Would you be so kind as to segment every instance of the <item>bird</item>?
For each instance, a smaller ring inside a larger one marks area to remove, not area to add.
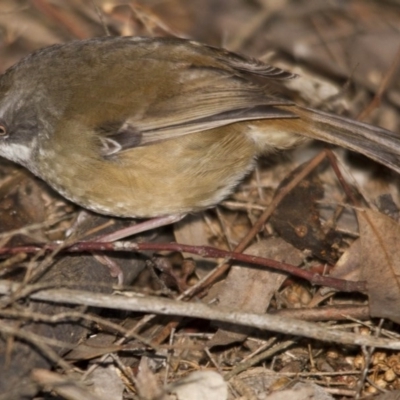
[[[42,179],[63,196],[78,205],[98,213],[117,217],[150,218],[191,213],[217,205],[232,192],[235,187],[254,167],[257,159],[277,151],[289,149],[313,138],[356,151],[400,173],[400,136],[388,130],[343,117],[296,104],[285,96],[284,85],[295,76],[291,73],[249,57],[187,39],[136,37],[111,37],[107,36],[58,44],[40,49],[24,58],[0,76],[0,156],[23,166]]]

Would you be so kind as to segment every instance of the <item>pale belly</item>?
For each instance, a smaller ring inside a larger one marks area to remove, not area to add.
[[[51,173],[39,175],[64,197],[84,207],[99,213],[122,217],[153,217],[165,215],[186,213],[210,207],[218,203],[230,193],[235,186],[253,167],[257,151],[254,142],[248,138],[238,124],[221,128],[216,131],[212,130],[184,136],[179,138],[121,152],[111,159],[91,158],[68,154],[63,159],[57,151],[57,159],[53,159]]]

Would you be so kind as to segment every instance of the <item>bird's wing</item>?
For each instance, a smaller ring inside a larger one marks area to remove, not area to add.
[[[225,75],[210,77],[201,76],[191,77],[189,81],[183,85],[180,92],[166,99],[153,102],[147,109],[145,113],[139,113],[128,118],[116,129],[112,127],[104,137],[109,141],[113,141],[120,146],[120,151],[134,147],[148,145],[152,143],[170,139],[197,132],[208,130],[240,121],[277,118],[297,118],[297,116],[289,111],[280,109],[275,106],[292,105],[289,101],[266,95],[264,91],[239,78]],[[107,133],[107,127],[102,127],[103,131]],[[181,71],[181,80],[185,73]]]
[[[269,94],[275,93],[280,81],[294,77],[294,75],[278,68],[272,67],[257,60],[211,47],[192,45],[188,42],[171,42],[170,52],[166,47],[169,43],[164,41],[162,47],[163,55],[159,54],[157,47],[149,49],[138,57],[141,66],[135,70],[145,71],[141,77],[137,77],[136,81],[146,80],[152,89],[159,87],[153,94],[143,91],[143,105],[136,107],[139,111],[120,122],[119,126],[100,126],[104,139],[109,145],[111,153],[170,139],[223,126],[240,121],[277,118],[298,118],[292,112],[275,107],[293,105],[291,101]],[[185,45],[179,50],[179,58],[174,53],[177,49],[176,43]],[[164,81],[159,80],[158,70],[164,71]],[[267,78],[261,83],[253,81],[258,77]],[[118,101],[118,98],[109,98],[105,101]],[[156,46],[157,42],[152,41],[149,45]],[[168,79],[172,83],[167,91]],[[140,89],[135,92],[140,96]]]

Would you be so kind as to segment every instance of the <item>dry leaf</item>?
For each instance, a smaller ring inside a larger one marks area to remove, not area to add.
[[[344,252],[331,271],[330,270],[329,276],[336,278],[343,279],[351,281],[360,281],[360,269],[361,267],[360,262],[361,244],[360,239],[356,239],[346,251]],[[336,291],[329,287],[321,287],[315,295],[308,306],[309,307],[315,307],[327,298],[333,295]]]
[[[214,371],[198,371],[194,372],[182,379],[170,385],[168,391],[176,397],[170,397],[178,400],[225,400],[228,396],[228,391],[227,384],[221,375]]]
[[[298,382],[290,389],[272,393],[265,398],[267,400],[285,400],[289,399],[304,400],[333,400],[333,397],[326,392],[323,388],[315,384],[311,383],[310,384]]]
[[[92,383],[90,388],[94,395],[95,395],[102,399],[109,399],[118,400],[123,398],[123,394],[125,387],[123,382],[118,374],[117,369],[114,365],[111,364],[106,366],[98,366],[90,375],[90,379]]]
[[[281,272],[267,269],[251,267],[247,267],[242,265],[232,267],[227,278],[224,282],[223,286],[218,295],[219,303],[219,307],[229,308],[236,311],[240,310],[256,313],[265,313],[273,296],[286,278],[288,274]],[[302,252],[292,246],[279,238],[270,238],[251,246],[245,253],[256,256],[269,258],[294,265],[299,265],[303,259]],[[248,335],[250,330],[244,327],[233,326],[229,324],[217,324],[222,327],[208,343],[208,346],[223,345],[245,340]]]
[[[274,229],[283,239],[297,248],[310,250],[317,257],[327,261],[332,264],[338,259],[337,249],[338,245],[341,241],[341,235],[329,226],[324,226],[321,222],[320,208],[318,205],[318,201],[323,199],[324,193],[324,189],[321,180],[314,172],[288,193],[276,208],[270,219],[270,222]],[[283,187],[297,174],[305,167],[301,165],[293,171],[280,183],[279,188]]]
[[[361,274],[360,279],[367,281],[368,294],[370,302],[370,312],[372,317],[388,318],[400,324],[400,227],[397,222],[383,214],[370,210],[365,211],[358,211],[358,217],[361,247],[360,256]]]
[[[306,383],[298,382],[287,377],[283,377],[277,373],[265,367],[255,367],[248,370],[229,380],[230,385],[241,395],[243,399],[260,400],[284,400],[288,399],[301,400],[331,400],[334,398],[322,387],[310,382]]]
[[[140,362],[139,369],[138,373],[136,377],[136,383],[137,389],[141,398],[149,400],[164,399],[163,395],[163,391],[159,382],[156,375],[152,372],[149,366],[149,361],[146,357],[142,357]]]

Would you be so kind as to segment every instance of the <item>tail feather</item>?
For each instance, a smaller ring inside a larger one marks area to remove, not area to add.
[[[304,107],[295,106],[292,112],[300,117],[298,121],[302,120],[304,122],[300,126],[308,126],[308,129],[296,132],[302,135],[315,139],[341,146],[360,153],[400,173],[400,135],[385,129],[360,122],[351,119]],[[293,120],[287,121],[292,124],[297,120]],[[303,124],[307,120],[310,124]]]

